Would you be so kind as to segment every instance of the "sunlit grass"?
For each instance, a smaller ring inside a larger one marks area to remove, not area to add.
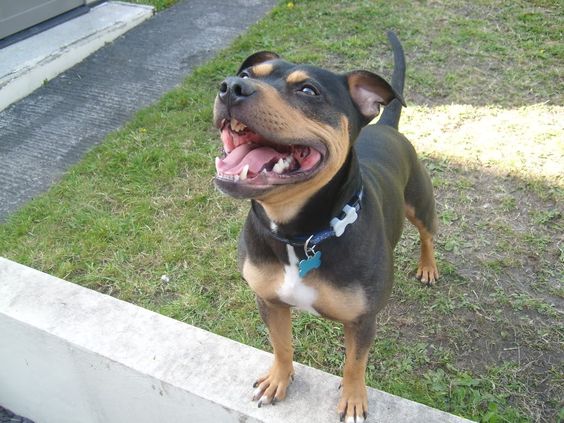
[[[420,150],[435,157],[449,158],[461,164],[484,169],[501,174],[510,174],[518,177],[544,181],[548,184],[564,188],[564,107],[538,104],[516,108],[505,108],[493,106],[449,105],[432,107],[416,106],[403,109],[402,130]]]

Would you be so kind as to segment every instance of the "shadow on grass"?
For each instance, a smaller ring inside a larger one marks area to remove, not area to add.
[[[379,319],[386,324],[381,327],[385,334],[405,346],[423,343],[426,357],[417,371],[423,376],[443,368],[442,384],[452,381],[467,371],[479,382],[467,389],[482,388],[481,405],[472,417],[484,416],[490,404],[503,398],[526,413],[534,421],[551,421],[559,412],[559,400],[564,392],[560,376],[564,328],[562,324],[563,297],[562,274],[562,189],[539,179],[525,179],[470,167],[445,158],[428,157],[426,161],[435,182],[440,226],[437,241],[437,252],[442,276],[439,284],[433,290],[422,287],[412,278],[417,256],[417,232],[408,227],[396,252],[397,281],[390,303]],[[468,407],[473,402],[464,397],[459,399]]]

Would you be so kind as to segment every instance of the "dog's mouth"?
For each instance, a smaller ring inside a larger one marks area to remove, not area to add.
[[[220,127],[224,156],[216,158],[216,163],[217,178],[223,181],[256,186],[269,186],[293,183],[307,179],[313,175],[320,166],[323,160],[322,145],[316,146],[300,144],[283,144],[270,141],[241,122],[233,118],[222,120]]]

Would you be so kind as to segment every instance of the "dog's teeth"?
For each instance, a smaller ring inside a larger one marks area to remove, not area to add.
[[[282,172],[282,167],[281,160],[283,159],[281,159],[273,166],[272,171],[279,174]]]
[[[215,162],[216,170],[219,166],[219,163],[221,159],[218,157],[215,158]]]
[[[243,131],[246,127],[246,125],[235,119],[233,119],[230,121],[230,125],[232,130],[238,132]]]
[[[246,164],[241,171],[239,176],[240,178],[240,180],[245,180],[247,179],[248,169],[249,171],[249,166],[250,165]]]
[[[280,174],[289,169],[293,159],[291,156],[288,156],[284,158],[280,158],[278,162],[275,165],[272,170],[276,173]]]
[[[285,163],[283,158],[280,158],[278,162],[274,165],[273,169],[272,169],[275,173],[280,174],[285,170]]]

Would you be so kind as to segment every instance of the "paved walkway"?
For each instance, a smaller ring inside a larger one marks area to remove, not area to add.
[[[0,423],[34,423],[33,421],[24,417],[19,416],[0,406]]]
[[[0,112],[0,223],[26,202],[46,190],[74,163],[80,160],[84,153],[105,138],[108,133],[121,127],[136,111],[153,103],[169,90],[180,83],[194,68],[212,57],[273,7],[276,0],[190,0],[182,1],[138,26],[37,90],[32,94]]]

